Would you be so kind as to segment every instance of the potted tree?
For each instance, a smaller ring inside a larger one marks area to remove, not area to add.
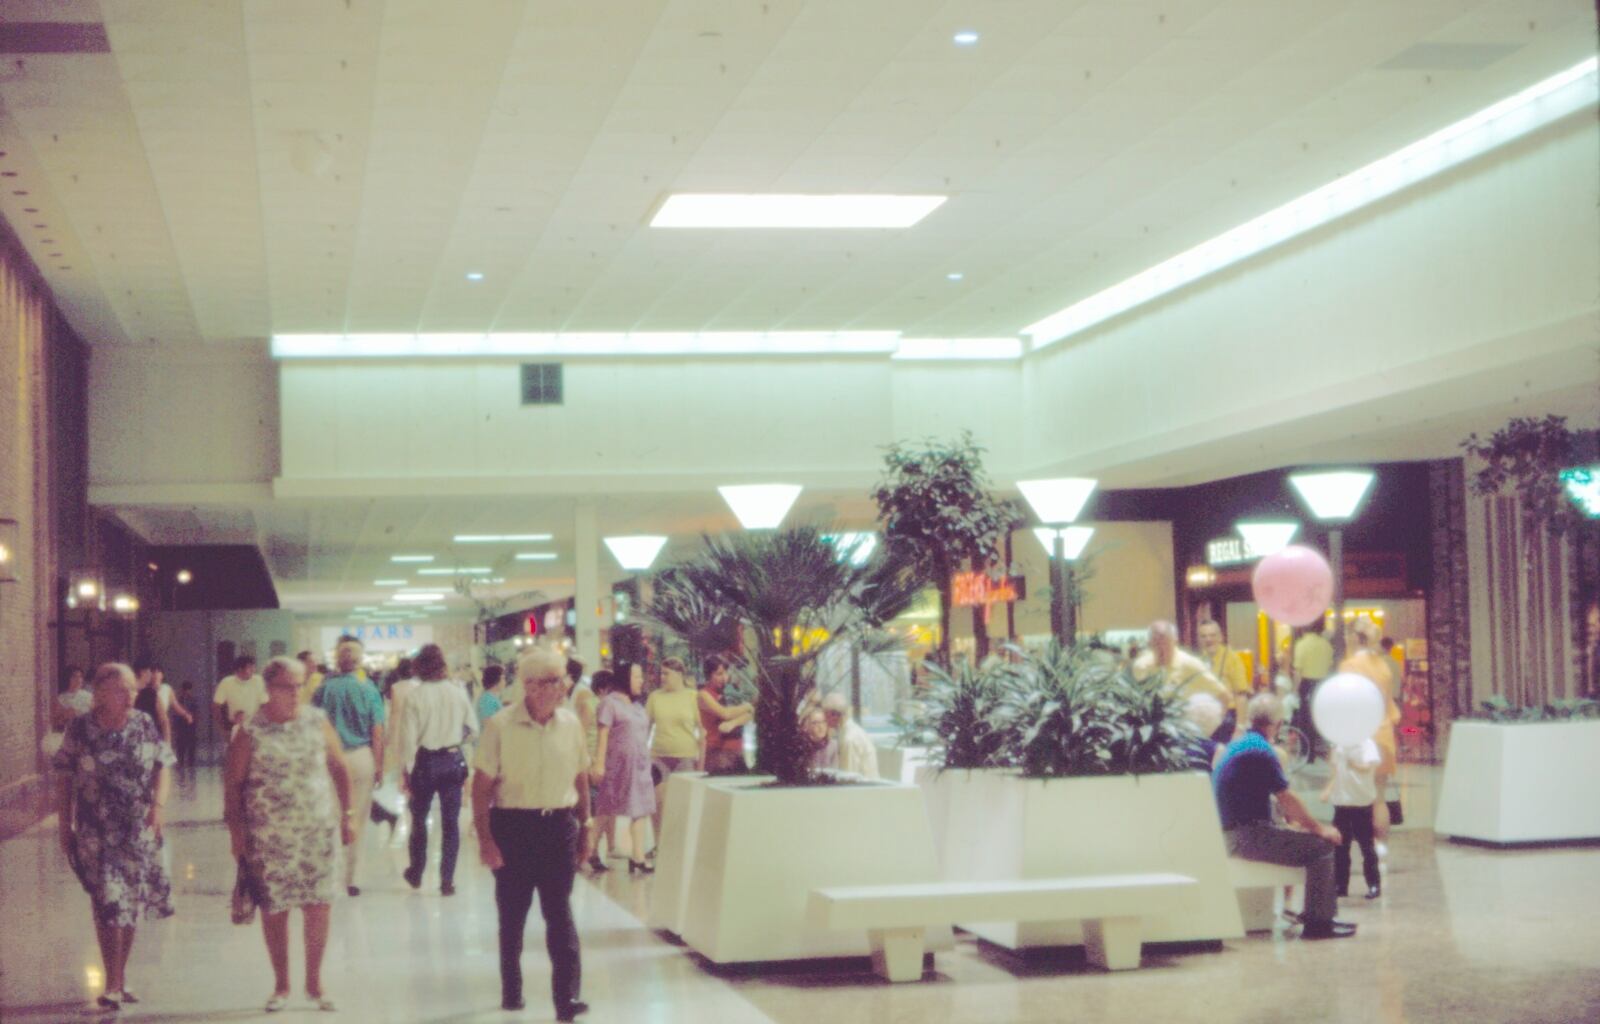
[[[756,771],[768,779],[700,779],[698,819],[687,823],[676,849],[663,844],[657,872],[679,865],[685,882],[678,897],[680,934],[690,946],[716,964],[870,954],[865,934],[814,930],[807,923],[806,902],[813,887],[937,879],[936,857],[920,794],[915,787],[889,783],[849,783],[815,773],[797,715],[815,686],[818,657],[832,645],[850,643],[872,651],[893,643],[882,627],[912,604],[926,585],[918,563],[888,544],[863,566],[846,557],[814,526],[706,537],[701,552],[661,573],[648,614],[657,625],[691,647],[704,645],[736,625],[747,653],[741,668],[755,690]]]
[[[1142,683],[1131,678],[1108,650],[1056,647],[1016,664],[988,666],[986,682],[971,681],[972,698],[987,701],[985,731],[967,725],[968,702],[939,698],[924,704],[914,732],[930,745],[930,761],[947,766],[922,778],[945,880],[1010,880],[1139,871],[1185,873],[1202,883],[1197,899],[1146,925],[1146,942],[1208,941],[1242,936],[1242,922],[1227,867],[1227,857],[1208,774],[1188,770],[1187,748],[1195,738],[1160,676]],[[963,926],[991,942],[1014,949],[1082,944],[1079,924],[973,923]],[[953,760],[985,771],[950,771]]]
[[[886,452],[884,474],[873,494],[889,545],[909,550],[938,589],[940,604],[939,663],[949,667],[953,574],[966,565],[974,572],[987,572],[1002,564],[999,552],[1009,532],[1024,521],[1016,503],[993,496],[982,462],[983,449],[965,432],[955,442],[925,441],[921,444],[895,443]],[[978,663],[987,656],[987,630],[983,608],[973,608],[973,623]]]

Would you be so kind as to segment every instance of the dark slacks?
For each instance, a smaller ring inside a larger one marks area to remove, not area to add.
[[[1299,703],[1295,710],[1291,724],[1297,728],[1305,735],[1309,748],[1307,752],[1308,757],[1314,760],[1323,744],[1314,726],[1312,716],[1312,698],[1315,688],[1323,681],[1319,679],[1301,679],[1298,688]]]
[[[1333,920],[1337,904],[1337,898],[1334,887],[1334,854],[1337,849],[1335,845],[1316,835],[1277,827],[1265,822],[1254,822],[1225,831],[1224,836],[1229,854],[1246,859],[1289,866],[1303,866],[1306,870],[1306,881],[1303,919],[1308,923]]]
[[[441,884],[452,885],[460,844],[460,814],[463,787],[467,770],[463,756],[459,750],[434,751],[420,750],[409,775],[412,828],[409,843],[409,858],[412,874],[419,877],[426,866],[428,837],[427,820],[435,795],[439,798],[441,813]]]
[[[1359,845],[1362,853],[1364,879],[1369,887],[1380,886],[1380,871],[1375,845],[1373,806],[1369,805],[1357,807],[1335,806],[1333,824],[1341,832],[1342,842],[1335,852],[1335,881],[1339,893],[1347,893],[1352,859],[1351,848],[1353,842]]]
[[[552,998],[558,1014],[580,998],[581,974],[580,944],[570,905],[580,833],[576,815],[569,811],[547,814],[524,810],[492,809],[489,828],[505,864],[495,874],[495,896],[499,920],[499,943],[503,1001],[516,1002],[522,998],[521,956],[526,922],[535,890],[538,894],[546,933],[546,944],[552,967]]]

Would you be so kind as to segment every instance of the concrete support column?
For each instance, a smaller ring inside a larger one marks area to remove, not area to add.
[[[574,520],[575,556],[575,641],[577,658],[584,663],[586,672],[591,673],[601,668],[600,647],[600,619],[594,612],[600,599],[599,566],[601,540],[597,529],[595,503],[587,498],[577,501]]]

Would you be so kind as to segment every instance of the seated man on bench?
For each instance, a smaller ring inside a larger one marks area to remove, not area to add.
[[[1306,878],[1302,937],[1308,939],[1342,938],[1355,934],[1356,925],[1335,920],[1336,901],[1333,858],[1342,838],[1338,830],[1313,818],[1299,798],[1292,793],[1273,745],[1282,717],[1282,707],[1276,695],[1258,694],[1247,705],[1249,732],[1228,747],[1215,771],[1214,787],[1229,855],[1281,865],[1306,867]],[[1271,805],[1274,800],[1286,819],[1306,831],[1297,831],[1273,825]]]

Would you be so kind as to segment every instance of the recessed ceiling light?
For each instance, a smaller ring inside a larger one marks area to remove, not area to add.
[[[517,542],[540,542],[552,540],[552,535],[547,533],[530,534],[471,534],[455,535],[453,539],[455,543],[494,543]]]
[[[958,282],[964,279],[964,275],[961,271],[947,273],[946,276],[947,280],[954,282]]]
[[[430,555],[396,555],[391,557],[391,561],[397,563],[425,563],[434,561],[434,556]]]
[[[955,33],[952,38],[953,43],[958,46],[967,47],[973,46],[977,44],[980,38],[979,33],[973,30],[962,30]]]
[[[558,554],[550,552],[526,552],[516,554],[514,558],[518,561],[548,561],[558,559]]]
[[[404,603],[430,603],[442,600],[445,596],[441,591],[431,593],[412,593],[398,594],[393,598],[393,602]]]
[[[402,586],[406,585],[408,581],[404,579],[379,579],[374,581],[374,586]]]
[[[481,272],[475,271],[467,272],[465,276],[468,281],[479,281],[483,280],[485,275]]]
[[[442,576],[447,575],[487,575],[493,571],[488,567],[464,567],[462,568],[430,568],[418,570],[418,575]]]
[[[941,195],[881,195],[859,194],[819,195],[781,194],[675,194],[668,197],[651,221],[652,228],[820,229],[833,228],[905,228],[912,227],[949,198]]]

